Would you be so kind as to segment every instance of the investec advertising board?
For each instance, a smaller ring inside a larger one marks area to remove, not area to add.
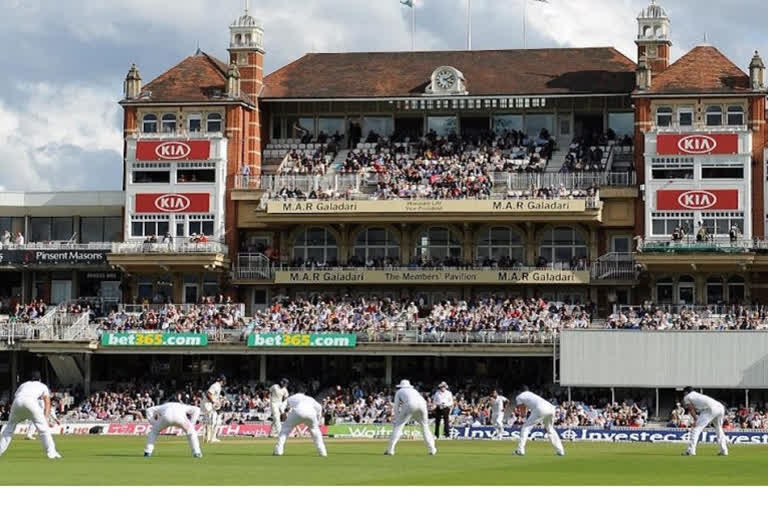
[[[586,200],[561,199],[553,200],[531,199],[529,200],[396,200],[378,201],[374,200],[360,201],[328,201],[318,200],[296,201],[283,201],[275,200],[267,202],[267,214],[337,214],[360,213],[514,213],[577,213],[586,211]]]
[[[431,270],[417,269],[415,270],[319,270],[276,271],[275,276],[275,284],[328,284],[332,283],[355,284],[411,284],[415,283],[438,284],[454,283],[459,284],[489,284],[550,285],[584,285],[590,283],[590,273],[586,271],[542,270],[532,269],[510,270]]]
[[[112,332],[108,333],[103,333],[101,337],[101,347],[139,347],[170,346],[199,347],[208,345],[208,336],[204,333],[172,333],[150,332]]]
[[[247,347],[273,348],[350,348],[355,347],[357,338],[355,334],[339,333],[283,333],[270,332],[266,333],[256,333],[250,334],[247,338]]]
[[[686,429],[609,429],[578,427],[557,427],[557,432],[563,440],[575,442],[605,442],[618,443],[622,442],[635,443],[645,442],[650,443],[663,443],[688,442],[690,438],[690,431]],[[332,437],[347,438],[386,438],[392,433],[392,426],[388,424],[341,424],[328,426],[328,435]],[[495,428],[491,427],[450,427],[449,436],[455,439],[496,439]],[[768,445],[768,431],[730,431],[725,433],[730,444],[751,444]],[[520,428],[504,428],[503,439],[518,440],[520,435]],[[717,443],[717,437],[714,431],[709,430],[702,433],[700,441],[706,443]],[[419,426],[406,426],[405,435],[412,438],[422,438]],[[536,441],[546,440],[546,430],[539,428],[531,431],[530,439]]]

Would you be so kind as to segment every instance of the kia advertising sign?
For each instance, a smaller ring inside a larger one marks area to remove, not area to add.
[[[738,190],[659,190],[657,193],[656,209],[665,211],[686,210],[738,210],[739,206],[739,194]]]
[[[210,157],[210,141],[206,140],[195,140],[191,141],[137,141],[136,160],[141,161],[171,161],[194,160],[208,160]]]
[[[210,209],[210,195],[206,193],[193,193],[177,194],[172,193],[168,194],[136,194],[135,203],[135,213],[208,213]]]
[[[739,154],[738,134],[659,134],[657,137],[657,155],[710,155]]]

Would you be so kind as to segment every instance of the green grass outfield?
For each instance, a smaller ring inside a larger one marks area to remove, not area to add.
[[[28,441],[17,435],[8,451],[0,460],[0,484],[5,485],[768,485],[768,446],[732,446],[730,457],[718,457],[716,445],[700,445],[698,457],[682,457],[683,444],[649,444],[565,443],[567,457],[555,457],[547,442],[530,443],[526,457],[511,456],[516,443],[511,441],[438,441],[439,454],[429,457],[421,441],[401,441],[396,457],[383,456],[387,441],[327,440],[328,458],[317,457],[310,441],[288,439],[284,457],[272,457],[273,442],[269,440],[226,440],[216,445],[203,445],[204,459],[192,459],[185,438],[159,439],[153,458],[143,458],[144,437],[56,437],[57,446],[64,459],[51,461],[44,458],[39,441]]]

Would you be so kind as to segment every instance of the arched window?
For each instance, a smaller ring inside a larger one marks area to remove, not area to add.
[[[164,114],[162,117],[162,133],[174,133],[176,130],[176,115],[172,114]]]
[[[302,230],[296,237],[293,249],[293,258],[297,264],[311,263],[336,265],[338,256],[337,242],[335,237],[328,229],[319,227],[312,227]]]
[[[728,279],[727,288],[728,286],[728,299],[731,304],[743,304],[745,297],[745,291],[744,278],[740,276],[733,276]]]
[[[665,278],[661,278],[656,280],[657,302],[660,304],[674,304],[674,285],[673,281],[671,277],[667,277]]]
[[[706,111],[706,126],[721,126],[723,123],[723,116],[722,107],[713,105],[708,107]]]
[[[388,259],[394,261],[399,261],[400,253],[400,247],[399,243],[393,234],[388,230],[384,228],[373,227],[364,230],[358,234],[354,246],[353,253],[356,259],[364,263],[370,260],[377,262]]]
[[[545,232],[541,240],[539,253],[540,259],[540,264],[566,264],[570,266],[573,264],[579,264],[581,259],[584,264],[588,254],[588,249],[584,238],[579,231],[568,227],[558,227]]]
[[[706,285],[707,304],[721,304],[724,300],[724,289],[722,277],[708,277]]]
[[[745,124],[744,119],[744,111],[743,107],[739,106],[729,106],[727,109],[727,124],[730,126],[739,126]]]
[[[521,264],[524,260],[524,245],[521,236],[513,229],[506,227],[490,227],[481,233],[477,241],[477,261],[481,263],[491,260],[502,266],[513,266],[517,264]]]
[[[651,26],[647,25],[643,27],[643,36],[648,37],[650,37],[652,34],[652,30]]]
[[[666,127],[671,126],[673,117],[673,109],[670,107],[658,107],[656,111],[656,122],[657,126],[662,127]]]
[[[415,255],[418,261],[434,261],[457,260],[461,258],[462,254],[462,248],[461,243],[452,231],[446,228],[440,227],[431,227],[420,233],[416,240]]]
[[[154,114],[145,114],[142,120],[142,133],[156,133],[158,130],[158,117]]]
[[[221,114],[217,113],[211,113],[207,115],[207,133],[215,133],[222,132],[222,118]]]

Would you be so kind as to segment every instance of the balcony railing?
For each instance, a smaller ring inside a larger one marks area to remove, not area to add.
[[[731,240],[726,237],[720,237],[702,241],[698,241],[690,237],[686,237],[680,241],[670,240],[660,240],[656,238],[645,239],[638,245],[637,249],[639,253],[674,253],[678,252],[697,253],[713,252],[732,253],[739,253],[748,252],[756,248],[764,248],[768,249],[768,244],[765,240],[756,242],[748,239]]]
[[[29,242],[22,244],[16,244],[12,243],[3,245],[2,248],[9,249],[32,250],[111,250],[114,243],[108,242],[76,243],[65,241],[49,241],[47,242]]]
[[[139,314],[143,312],[153,312],[157,313],[169,308],[173,308],[176,311],[184,314],[198,310],[205,309],[209,306],[217,308],[225,307],[233,311],[238,311],[242,317],[245,313],[245,305],[241,303],[221,304],[156,304],[153,303],[149,304],[121,304],[117,306],[117,311],[129,314]]]
[[[180,140],[197,140],[204,139],[221,138],[224,136],[223,132],[211,132],[197,131],[193,132],[183,131],[175,131],[171,132],[156,132],[152,133],[138,132],[134,137],[139,140],[163,140],[167,139]]]
[[[179,241],[175,240],[171,242],[162,242],[152,243],[144,241],[131,241],[112,244],[111,251],[115,254],[140,254],[144,253],[165,254],[228,254],[228,248],[226,244],[216,241],[201,242]]]
[[[743,132],[748,130],[748,126],[743,124],[735,125],[710,126],[697,124],[695,125],[681,125],[674,123],[668,126],[662,126],[656,125],[655,129],[657,133],[687,133],[692,132],[705,134],[718,133]]]
[[[631,253],[609,253],[601,257],[591,265],[590,271],[591,279],[596,280],[626,280],[633,281],[637,279],[637,270],[634,257]]]

